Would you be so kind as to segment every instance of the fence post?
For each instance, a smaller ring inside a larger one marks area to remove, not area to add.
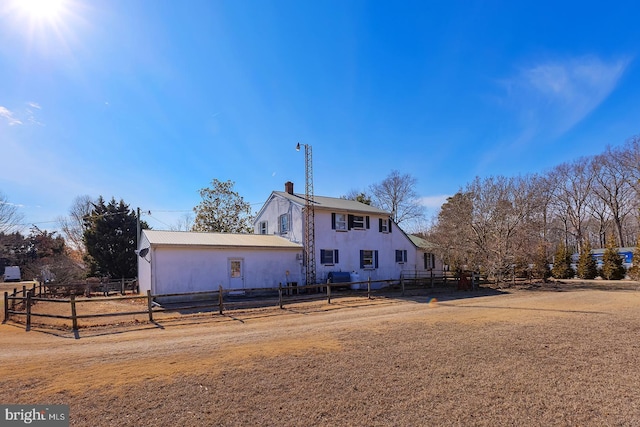
[[[121,295],[125,295],[125,281],[123,276],[121,279]]]
[[[404,296],[405,294],[405,285],[404,278],[401,274],[400,282],[401,286],[401,296]]]
[[[331,281],[329,278],[327,281],[327,303],[330,304],[331,304]]]
[[[77,316],[76,307],[75,294],[71,294],[70,298],[71,308],[72,324],[72,328],[76,333],[78,330]]]
[[[148,310],[149,322],[153,322],[152,300],[151,291],[149,290],[147,290],[147,296]]]
[[[434,273],[432,268],[430,271],[430,282],[431,288],[434,288]]]
[[[31,306],[32,302],[31,300],[32,296],[32,292],[30,290],[27,294],[26,299],[26,325],[25,329],[26,331],[30,331],[31,325]]]
[[[222,315],[223,313],[223,290],[222,285],[219,285],[219,314]]]
[[[8,292],[5,291],[4,294],[4,321],[3,323],[8,321],[9,317],[9,311],[8,296]]]
[[[12,300],[12,310],[15,310],[15,300],[16,302],[15,298],[13,299]],[[16,297],[17,295],[17,288],[14,288],[13,291],[13,295],[11,296]]]
[[[369,275],[367,283],[367,295],[368,299],[371,299],[371,278]]]
[[[22,297],[25,298],[26,298],[27,293],[26,292],[26,285],[23,285],[22,290]]]
[[[278,289],[279,301],[279,305],[280,309],[283,309],[283,297],[282,284],[280,281]]]

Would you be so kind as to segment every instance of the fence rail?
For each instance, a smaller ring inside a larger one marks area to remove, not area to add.
[[[377,290],[372,289],[372,285],[399,287],[403,296],[407,287],[416,284],[415,279],[404,276],[399,279],[373,280],[339,283],[326,283],[300,286],[278,284],[278,288],[223,289],[221,285],[217,290],[182,293],[160,294],[152,295],[150,291],[143,295],[133,295],[111,296],[96,298],[85,297],[77,298],[75,293],[70,293],[69,298],[51,298],[55,295],[42,289],[42,284],[35,285],[29,290],[24,285],[21,291],[15,288],[12,293],[4,292],[4,322],[8,321],[12,316],[25,317],[25,329],[30,331],[32,317],[70,320],[73,330],[77,332],[79,328],[78,319],[102,318],[119,316],[146,315],[150,322],[154,322],[154,314],[158,313],[210,309],[217,310],[221,315],[226,311],[248,307],[277,305],[281,309],[288,303],[295,303],[308,300],[321,300],[326,298],[328,305],[335,296],[336,288],[347,288],[351,291],[340,295],[359,295],[371,299]],[[96,302],[134,300],[147,301],[145,309],[116,312],[83,314],[78,312],[78,305],[89,304]],[[39,302],[48,302],[58,304],[67,304],[69,308],[69,315],[57,314],[50,314],[34,312],[33,307]],[[436,283],[430,276],[430,284]],[[182,301],[174,301],[177,297]]]

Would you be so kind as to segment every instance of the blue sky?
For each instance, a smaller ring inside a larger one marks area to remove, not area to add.
[[[49,0],[42,6],[35,0],[2,0],[0,10],[0,190],[25,215],[24,223],[55,231],[57,216],[66,215],[76,195],[115,197],[148,213],[144,218],[155,229],[166,229],[200,202],[198,191],[214,179],[235,181],[235,188],[257,211],[272,190],[283,190],[285,181],[293,180],[297,192],[304,192],[304,154],[294,149],[297,142],[312,145],[315,194],[336,197],[383,180],[393,169],[415,176],[419,194],[432,215],[443,201],[477,176],[543,173],[559,163],[602,152],[606,144],[618,145],[640,131],[640,27],[638,2],[350,1],[267,1]]]

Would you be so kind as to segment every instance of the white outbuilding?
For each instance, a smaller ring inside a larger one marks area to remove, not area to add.
[[[141,292],[151,291],[152,295],[212,291],[220,289],[239,290],[254,288],[277,288],[280,283],[295,282],[302,283],[303,279],[301,260],[303,248],[301,244],[276,235],[212,233],[142,230],[138,249],[139,288]]]

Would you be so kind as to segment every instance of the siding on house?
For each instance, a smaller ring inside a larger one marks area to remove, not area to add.
[[[225,289],[277,288],[279,283],[290,281],[300,282],[302,275],[301,258],[302,246],[278,236],[246,234],[174,232],[166,231],[142,230],[139,249],[150,248],[144,257],[138,257],[140,291],[151,290],[152,294],[182,293],[217,290],[220,285]],[[233,271],[232,263],[241,267],[241,271]]]
[[[425,271],[425,253],[429,253],[428,243],[423,240],[412,239],[391,220],[388,212],[356,201],[320,196],[314,196],[316,277],[317,281],[325,281],[330,272],[343,271],[357,273],[363,281],[369,277],[373,280],[398,279],[403,271]],[[305,199],[304,195],[287,192],[273,191],[257,215],[254,224],[255,234],[265,230],[303,245],[304,235],[304,215]],[[279,227],[281,215],[289,216],[290,229],[282,233]],[[364,260],[370,260],[370,264],[365,265]],[[435,257],[430,256],[430,260],[435,261]]]

